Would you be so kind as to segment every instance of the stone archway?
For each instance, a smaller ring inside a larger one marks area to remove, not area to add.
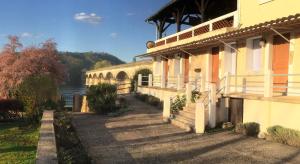
[[[125,94],[130,92],[131,83],[129,82],[131,82],[128,75],[125,71],[120,71],[116,76],[116,82],[119,95],[120,94]]]
[[[105,78],[105,80],[106,82],[111,84],[112,82],[113,84],[113,74],[111,72],[107,72]]]

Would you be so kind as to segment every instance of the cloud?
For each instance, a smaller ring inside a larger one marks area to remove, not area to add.
[[[110,34],[110,37],[115,38],[117,38],[118,34],[114,32]]]
[[[74,15],[74,19],[78,21],[92,24],[99,24],[101,22],[102,18],[103,17],[98,16],[94,13],[89,14],[82,12],[81,13],[77,13]]]
[[[125,15],[130,16],[134,16],[135,14],[136,13],[132,13],[130,12]]]
[[[29,38],[33,37],[33,34],[26,32],[25,32],[21,34],[21,37],[24,38]]]

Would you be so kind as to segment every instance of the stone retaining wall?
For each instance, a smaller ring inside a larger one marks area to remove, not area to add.
[[[41,124],[40,133],[37,151],[36,160],[36,164],[58,164],[57,155],[56,143],[55,136],[53,121],[54,122],[53,112],[55,111],[44,111],[42,121],[41,119]]]

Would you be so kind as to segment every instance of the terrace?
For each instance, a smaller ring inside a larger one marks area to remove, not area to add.
[[[155,45],[147,48],[147,53],[149,53],[176,46],[189,43],[198,40],[215,35],[222,34],[231,31],[239,26],[239,21],[237,8],[237,4],[236,0],[219,1],[211,0],[189,0],[189,3],[185,3],[181,0],[174,0],[168,4],[163,8],[155,14],[147,19],[146,21],[150,23],[152,22],[156,25],[157,31],[157,36],[158,40],[155,41]],[[168,36],[164,37],[163,36],[167,31],[172,24],[176,24],[176,33]],[[181,30],[183,25],[187,28],[185,30]]]

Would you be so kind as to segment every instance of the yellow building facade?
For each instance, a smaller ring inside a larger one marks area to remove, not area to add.
[[[284,1],[286,0],[238,0],[236,4],[236,10],[174,34],[157,40],[154,47],[149,48],[146,55],[141,56],[149,56],[153,57],[153,89],[157,90],[160,88],[162,93],[165,89],[171,99],[178,94],[185,93],[188,98],[188,107],[190,103],[189,99],[193,90],[197,90],[202,92],[204,97],[215,97],[220,100],[220,93],[228,101],[224,107],[215,107],[215,104],[205,104],[205,110],[210,113],[209,119],[216,120],[216,110],[231,110],[228,104],[231,98],[236,98],[241,100],[242,122],[258,122],[261,126],[261,131],[265,132],[268,127],[276,125],[281,125],[286,127],[300,130],[300,122],[295,118],[300,118],[300,99],[300,48],[300,1],[296,0]],[[139,87],[141,93],[152,94],[151,87]],[[194,119],[191,118],[194,128],[197,123],[196,113]],[[204,103],[200,99],[195,105],[191,105],[197,111],[197,103]],[[216,91],[211,92],[212,85],[216,86]],[[285,117],[283,113],[288,113],[290,119]],[[160,96],[161,99],[167,100],[167,98]],[[204,28],[206,32],[199,34],[199,31],[203,32]],[[167,10],[169,6],[164,8]]]

